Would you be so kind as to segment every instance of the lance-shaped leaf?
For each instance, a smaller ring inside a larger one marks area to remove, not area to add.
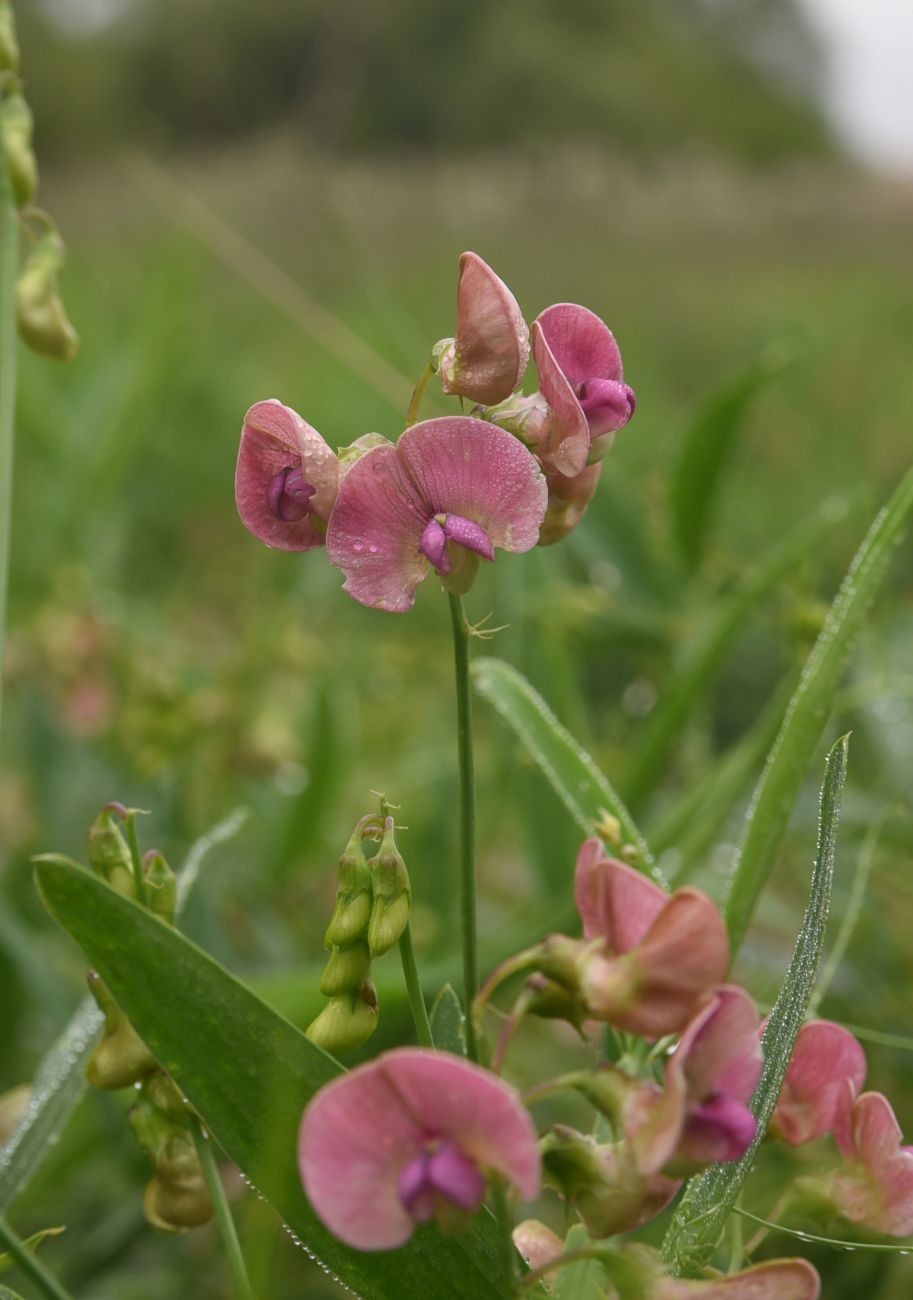
[[[592,836],[605,810],[618,820],[623,839],[637,850],[637,865],[665,888],[665,883],[646,842],[629,812],[607,779],[588,754],[562,725],[542,698],[522,674],[502,661],[484,657],[474,661],[471,669],[476,688],[494,707],[523,743],[584,834]]]
[[[750,1107],[758,1118],[756,1136],[744,1157],[736,1163],[716,1165],[688,1183],[664,1242],[663,1257],[676,1273],[696,1276],[711,1258],[722,1236],[728,1216],[751,1168],[774,1111],[812,992],[819,967],[831,894],[840,803],[847,767],[848,737],[842,737],[831,750],[821,794],[817,846],[808,904],[784,982],[768,1020],[763,1040],[764,1068]]]
[[[60,861],[46,861],[35,867],[44,903],[82,947],[149,1048],[181,1089],[223,1150],[274,1207],[307,1251],[365,1300],[388,1300],[392,1296],[421,1296],[425,1300],[497,1300],[498,1236],[492,1216],[482,1215],[459,1241],[443,1237],[431,1228],[422,1229],[396,1253],[361,1253],[343,1245],[318,1221],[302,1190],[296,1157],[297,1136],[303,1110],[317,1090],[341,1071],[340,1066],[194,944],[83,869]]]
[[[825,726],[853,642],[886,575],[892,554],[903,534],[913,510],[913,472],[911,468],[871,526],[850,567],[807,662],[754,795],[738,851],[724,911],[734,956],[741,944],[755,908],[775,862],[797,798]]]

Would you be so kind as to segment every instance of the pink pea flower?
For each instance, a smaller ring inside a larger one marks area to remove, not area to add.
[[[583,517],[597,489],[602,470],[602,463],[587,466],[580,474],[569,477],[545,464],[545,474],[548,486],[548,504],[539,539],[539,545],[550,545],[562,540],[576,527]]]
[[[592,838],[581,846],[575,873],[575,897],[584,925],[585,939],[603,939],[605,949],[592,951],[583,964],[580,983],[590,1014],[615,1026],[651,1038],[683,1030],[700,996],[724,980],[729,962],[728,939],[722,917],[711,899],[700,890],[685,886],[670,897],[644,875],[621,862],[606,857],[600,839]]]
[[[856,1097],[864,1084],[867,1068],[864,1049],[850,1032],[838,1024],[827,1021],[812,1021],[803,1025],[799,1032],[771,1126],[772,1133],[795,1147],[833,1131],[840,1107],[845,1106],[847,1083]]]
[[[299,1138],[299,1163],[305,1189],[316,1213],[331,1231],[344,1242],[360,1250],[387,1250],[404,1244],[418,1224],[436,1218],[445,1229],[460,1226],[481,1207],[489,1173],[496,1173],[517,1187],[525,1199],[534,1199],[539,1192],[540,1162],[535,1129],[516,1092],[488,1071],[447,1053],[407,1048],[391,1051],[331,1082],[316,1095],[304,1113]]]
[[[624,382],[621,355],[613,334],[596,314],[576,304],[556,304],[542,311],[532,325],[532,343],[542,394],[550,414],[538,429],[531,419],[528,430],[536,437],[536,452],[561,473],[572,478],[581,473],[587,463],[600,460],[611,446],[616,432],[626,425],[634,414],[636,399],[633,390]]]
[[[438,367],[445,393],[464,396],[476,402],[491,405],[506,399],[520,384],[529,360],[529,336],[527,327],[514,296],[492,269],[474,252],[464,252],[460,259],[460,273],[457,301],[457,329],[455,338],[438,344]]]
[[[757,1009],[751,997],[739,986],[725,985],[713,990],[687,1025],[678,1044],[667,1062],[663,1090],[650,1083],[638,1085],[625,1108],[624,1127],[642,1172],[649,1173],[663,1169],[679,1174],[688,1173],[712,1163],[735,1161],[742,1157],[756,1135],[756,1120],[748,1105],[761,1074],[762,1062]]]
[[[366,452],[348,471],[340,487],[327,534],[328,558],[345,573],[344,591],[369,607],[401,612],[413,607],[415,589],[432,566],[450,591],[467,591],[476,573],[479,559],[494,560],[494,547],[520,553],[536,545],[547,502],[547,484],[535,457],[510,434],[484,421],[467,417],[444,417],[415,424],[402,435],[396,445],[387,444]]]
[[[335,501],[341,477],[340,461],[319,433],[290,408],[273,398],[253,405],[244,417],[235,483],[237,509],[246,528],[268,546],[290,551],[306,551],[325,544],[326,526]]]
[[[820,1295],[820,1278],[814,1267],[804,1259],[795,1258],[768,1261],[731,1275],[705,1280],[692,1280],[661,1276],[656,1278],[651,1289],[645,1292],[645,1300],[817,1300]]]
[[[867,1092],[852,1100],[852,1083],[844,1081],[844,1103],[838,1110],[834,1130],[836,1141],[847,1163],[834,1174],[829,1190],[838,1211],[844,1218],[875,1231],[901,1237],[913,1233],[913,1146],[902,1145],[902,1133],[889,1101],[879,1092]]]

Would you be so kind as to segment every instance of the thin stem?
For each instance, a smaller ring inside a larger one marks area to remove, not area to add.
[[[418,973],[412,939],[411,926],[408,922],[399,940],[399,947],[403,971],[414,1024],[419,1043],[424,1047],[433,1049],[434,1045],[430,1023]]]
[[[422,399],[428,384],[435,372],[430,361],[424,369],[417,382],[412,394],[406,417],[406,427],[409,427],[417,422]]]
[[[0,148],[0,724],[2,724],[2,686],[5,644],[7,596],[10,564],[10,549],[17,352],[16,301],[15,294],[19,251],[18,225],[4,149]]]
[[[551,1273],[574,1263],[594,1259],[602,1261],[606,1254],[606,1248],[594,1245],[568,1251],[542,1266],[525,1274],[519,1279],[518,1286],[524,1289],[530,1288],[544,1279]]]
[[[572,1072],[543,1082],[537,1085],[523,1093],[521,1099],[524,1105],[528,1107],[534,1103],[558,1092],[575,1089],[584,1076],[581,1072]]]
[[[513,1296],[514,1292],[516,1253],[513,1241],[511,1215],[506,1190],[503,1184],[497,1183],[492,1192],[492,1203],[499,1230],[500,1259],[503,1288],[503,1294],[507,1297]]]
[[[136,811],[130,811],[126,819],[126,831],[137,892],[137,898],[141,905],[147,906],[147,894],[136,825]]]
[[[73,1300],[71,1293],[64,1289],[46,1270],[36,1255],[27,1248],[13,1230],[2,1215],[0,1215],[0,1245],[12,1258],[20,1269],[35,1285],[48,1300]]]
[[[216,1219],[233,1278],[238,1300],[256,1300],[248,1276],[239,1241],[213,1150],[213,1144],[199,1120],[194,1119],[193,1124],[194,1139],[203,1173],[214,1209]]]
[[[461,855],[461,925],[464,1003],[467,1011],[466,1024],[467,1053],[471,1060],[478,1061],[479,1053],[472,1008],[479,982],[477,940],[475,844],[475,803],[471,700],[469,675],[468,628],[460,595],[448,594],[453,628],[457,716],[460,799]]]

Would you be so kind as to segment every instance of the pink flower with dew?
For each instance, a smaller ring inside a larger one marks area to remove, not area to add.
[[[455,339],[445,341],[439,356],[439,371],[445,393],[461,395],[475,402],[490,405],[506,399],[520,384],[529,360],[529,336],[527,327],[515,298],[505,284],[476,253],[466,252],[461,256],[457,303],[457,329]]]
[[[729,964],[729,944],[723,920],[711,899],[701,891],[687,886],[668,896],[659,887],[626,864],[606,857],[600,840],[586,840],[579,853],[575,875],[575,898],[584,923],[584,938],[604,940],[605,951],[594,950],[584,962],[580,983],[590,1014],[617,1027],[652,1038],[683,1030],[700,996],[724,980]]]
[[[299,1164],[305,1189],[316,1213],[331,1231],[345,1243],[361,1250],[390,1250],[407,1241],[417,1225],[436,1217],[445,1226],[455,1226],[480,1209],[489,1173],[496,1173],[518,1188],[524,1199],[534,1199],[539,1192],[540,1162],[535,1128],[517,1093],[490,1072],[450,1054],[407,1048],[389,1052],[326,1085],[314,1098],[304,1113],[299,1138]]]
[[[820,1279],[816,1270],[808,1261],[796,1258],[787,1260],[771,1260],[738,1273],[707,1280],[690,1280],[668,1277],[659,1277],[648,1295],[649,1300],[817,1300],[820,1295]]]
[[[853,1100],[852,1083],[844,1079],[843,1104],[838,1106],[834,1127],[836,1141],[847,1163],[835,1173],[829,1190],[840,1215],[874,1231],[900,1237],[913,1233],[913,1147],[902,1145],[902,1133],[889,1101],[879,1092],[866,1092]]]
[[[762,1063],[757,1010],[752,998],[739,986],[725,985],[713,990],[687,1025],[678,1044],[667,1060],[663,1090],[649,1083],[638,1085],[625,1109],[624,1127],[642,1172],[649,1173],[664,1169],[681,1175],[712,1163],[739,1160],[755,1138],[756,1120],[748,1105],[760,1077]]]
[[[865,1081],[867,1067],[864,1049],[850,1032],[838,1024],[827,1021],[810,1021],[800,1029],[772,1122],[772,1132],[795,1147],[833,1131],[839,1108],[846,1106],[846,1085],[850,1085],[853,1097],[858,1094]]]
[[[333,508],[342,474],[338,458],[321,436],[293,410],[274,398],[254,404],[245,415],[237,464],[235,486],[237,509],[246,528],[268,546],[290,551],[306,551],[325,544],[326,524]]]
[[[611,446],[616,432],[626,425],[634,414],[636,399],[633,390],[624,382],[621,355],[613,334],[598,316],[580,305],[559,303],[546,309],[534,320],[531,337],[541,391],[550,412],[539,434],[536,448],[541,457],[564,475],[573,477],[582,472],[587,462],[599,460]]]
[[[561,541],[579,524],[596,492],[602,470],[602,463],[588,466],[579,474],[569,478],[546,464],[545,471],[548,488],[548,503],[545,518],[540,531],[539,544],[545,546]]]
[[[511,435],[481,420],[465,417],[445,417],[416,424],[407,430],[395,445],[380,446],[364,454],[348,471],[338,493],[327,535],[328,558],[345,573],[344,591],[369,607],[402,613],[413,606],[416,587],[432,566],[451,591],[465,592],[473,580],[479,559],[493,560],[496,547],[519,553],[535,546],[547,503],[547,485],[536,458]]]

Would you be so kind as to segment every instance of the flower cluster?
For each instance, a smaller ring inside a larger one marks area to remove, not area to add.
[[[456,335],[435,345],[425,378],[437,371],[445,393],[476,402],[469,415],[436,418],[411,425],[395,443],[371,433],[336,454],[320,434],[291,408],[273,399],[255,404],[245,415],[236,474],[236,499],[242,523],[266,545],[294,552],[326,547],[329,560],[345,574],[344,590],[368,607],[400,612],[411,609],[418,584],[433,568],[449,591],[460,595],[472,586],[481,560],[493,561],[495,549],[520,552],[559,540],[578,523],[597,487],[603,455],[635,409],[634,393],[623,381],[620,351],[610,330],[585,307],[562,303],[546,309],[532,324],[532,348],[539,376],[539,390],[528,397],[518,393],[530,356],[530,334],[513,294],[480,257],[466,252],[460,260]]]

